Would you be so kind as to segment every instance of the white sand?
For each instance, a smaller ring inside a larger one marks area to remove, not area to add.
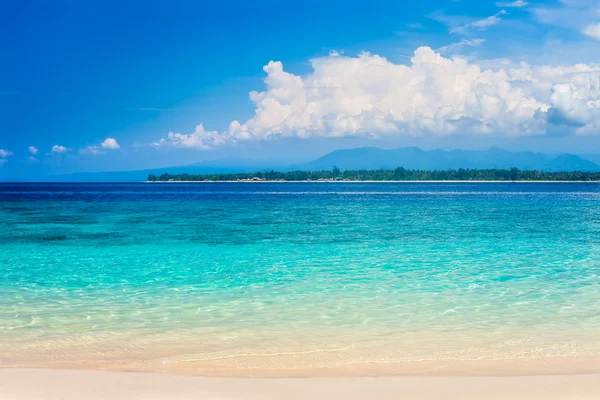
[[[498,399],[521,400],[528,399],[551,400],[575,399],[579,400],[600,399],[600,374],[514,377],[410,377],[378,378],[301,378],[294,379],[222,378],[194,377],[145,373],[109,372],[69,370],[21,369],[0,369],[0,400],[33,399],[47,400],[114,399],[228,399],[284,399],[288,400],[301,399],[375,399],[379,400],[392,399],[461,400],[478,399],[493,400]]]

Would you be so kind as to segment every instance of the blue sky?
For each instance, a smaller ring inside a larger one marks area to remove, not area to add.
[[[4,3],[0,23],[0,178],[89,171],[152,168],[229,157],[298,161],[311,159],[333,149],[367,145],[386,147],[413,145],[429,148],[484,148],[492,146],[552,152],[598,153],[600,126],[600,4],[588,0],[487,2],[483,1],[310,1],[296,2],[266,1],[54,1],[25,0]]]

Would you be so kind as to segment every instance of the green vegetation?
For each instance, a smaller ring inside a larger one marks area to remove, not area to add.
[[[179,181],[234,181],[241,180],[294,181],[344,180],[351,181],[401,181],[470,180],[493,181],[600,181],[600,172],[547,172],[534,170],[504,169],[457,169],[428,171],[424,170],[408,170],[400,167],[393,170],[351,170],[341,171],[335,166],[331,171],[292,171],[288,172],[262,171],[250,173],[216,174],[180,174],[174,175],[166,173],[159,176],[150,174],[147,180],[152,182]]]

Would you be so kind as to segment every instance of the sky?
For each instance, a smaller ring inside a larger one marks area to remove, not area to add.
[[[308,161],[335,149],[361,146],[484,149],[494,145],[512,150],[531,150],[552,153],[600,154],[600,1],[578,0],[542,1],[371,1],[202,1],[22,0],[3,3],[0,26],[0,180],[80,172],[146,169],[221,159],[267,160],[278,164]]]

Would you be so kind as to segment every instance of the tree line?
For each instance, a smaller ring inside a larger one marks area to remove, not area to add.
[[[307,181],[330,180],[365,181],[425,181],[446,180],[450,181],[457,180],[506,181],[600,181],[600,172],[585,172],[581,171],[563,172],[552,172],[533,170],[521,170],[516,168],[506,169],[464,169],[432,170],[413,170],[400,167],[393,170],[380,169],[376,170],[348,170],[342,171],[335,166],[332,170],[306,171],[301,170],[284,172],[274,171],[259,171],[252,173],[241,173],[189,174],[172,174],[164,173],[160,175],[149,174],[147,180],[151,182],[182,181],[226,181],[249,180],[282,181]]]

